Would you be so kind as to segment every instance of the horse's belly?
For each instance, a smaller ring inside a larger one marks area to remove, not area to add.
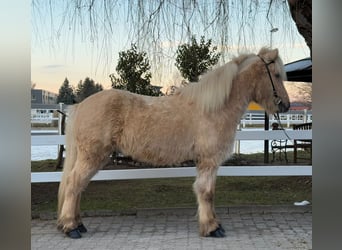
[[[185,143],[180,141],[176,144],[174,140],[171,140],[158,138],[158,140],[135,140],[135,143],[125,145],[125,146],[119,149],[125,155],[131,156],[135,160],[147,163],[158,166],[171,165],[176,165],[185,161],[189,160],[193,160],[193,146],[189,143]]]

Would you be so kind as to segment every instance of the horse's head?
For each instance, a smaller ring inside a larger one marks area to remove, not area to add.
[[[283,63],[281,59],[278,54],[278,49],[271,50],[266,48],[262,48],[259,52],[257,56],[259,57],[256,61],[256,70],[258,70],[258,82],[256,83],[255,90],[253,97],[254,101],[261,105],[265,109],[267,113],[272,114],[279,112],[288,112],[290,105],[289,97],[284,85],[283,81],[286,80],[286,75]]]

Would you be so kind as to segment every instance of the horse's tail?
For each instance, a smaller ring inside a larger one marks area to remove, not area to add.
[[[66,142],[65,140],[66,148],[66,155],[63,166],[63,173],[61,181],[59,186],[58,197],[58,209],[57,214],[59,219],[60,215],[63,205],[65,197],[65,191],[67,179],[69,175],[69,174],[73,168],[74,167],[77,156],[77,150],[73,131],[74,129],[74,121],[75,115],[77,108],[77,103],[70,108],[69,107],[68,112],[66,130]]]

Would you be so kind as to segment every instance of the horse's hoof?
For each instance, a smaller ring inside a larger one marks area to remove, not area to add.
[[[219,228],[225,233],[225,229],[223,228],[221,224],[219,224]]]
[[[208,236],[210,237],[214,237],[219,238],[225,237],[225,231],[221,225],[220,223],[219,226],[219,227],[213,231],[210,232]]]
[[[80,232],[78,228],[76,228],[66,233],[67,236],[73,239],[78,239],[82,237]]]
[[[80,233],[86,233],[87,232],[87,228],[85,227],[83,223],[82,223],[80,224],[79,224],[77,228]]]

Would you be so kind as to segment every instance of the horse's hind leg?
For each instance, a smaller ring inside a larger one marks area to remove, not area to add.
[[[201,163],[197,167],[198,174],[195,182],[193,186],[197,197],[198,207],[198,215],[200,231],[200,236],[225,237],[224,230],[219,223],[216,217],[214,206],[214,201],[216,178],[217,170],[217,166],[211,166],[205,165]]]
[[[83,228],[77,228],[82,225],[80,215],[80,202],[81,192],[85,189],[89,182],[92,177],[94,176],[98,169],[99,162],[91,161],[90,162],[91,156],[86,157],[79,154],[75,163],[74,167],[71,171],[68,177],[65,189],[65,198],[61,212],[59,223],[62,228],[62,231],[68,234],[72,238],[80,238],[80,231]]]

